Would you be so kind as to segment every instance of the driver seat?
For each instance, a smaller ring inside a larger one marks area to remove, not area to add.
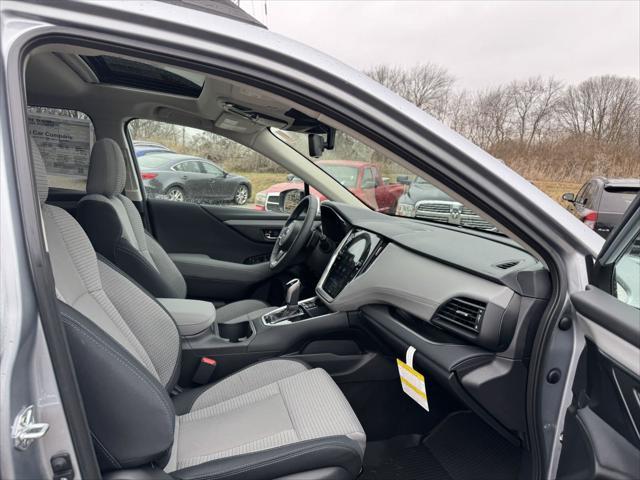
[[[95,143],[91,153],[86,189],[87,193],[80,201],[77,208],[77,218],[90,240],[96,252],[110,261],[156,298],[186,298],[187,286],[182,274],[162,247],[144,228],[140,214],[130,199],[122,194],[125,185],[126,173],[125,162],[120,147],[113,139],[103,138]],[[248,299],[230,303],[218,309],[216,316],[220,323],[269,307],[265,302],[253,299]]]

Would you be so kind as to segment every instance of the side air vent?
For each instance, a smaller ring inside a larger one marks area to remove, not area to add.
[[[480,329],[480,325],[486,308],[486,304],[475,300],[464,298],[453,298],[441,306],[437,312],[436,317],[441,320],[472,331],[478,333]]]
[[[521,260],[512,260],[510,261],[506,261],[493,265],[496,267],[500,269],[506,270],[511,268],[519,264]]]

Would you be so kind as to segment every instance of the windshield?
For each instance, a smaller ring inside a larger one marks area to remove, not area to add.
[[[356,188],[358,177],[358,169],[354,167],[330,164],[327,164],[319,162],[318,164],[321,168],[348,189]]]
[[[397,162],[342,131],[336,131],[334,147],[332,150],[325,149],[319,159],[309,158],[309,134],[287,131],[274,130],[275,136],[314,162],[365,204],[374,210],[393,216],[411,217],[420,220],[445,224],[463,228],[493,232],[497,232],[496,227],[465,205],[452,198],[422,177],[418,176],[406,169]]]

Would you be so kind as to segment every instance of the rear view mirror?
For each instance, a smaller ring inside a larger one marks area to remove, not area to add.
[[[573,203],[575,202],[575,197],[573,193],[570,192],[562,194],[562,198],[563,200],[568,202]]]
[[[309,155],[314,158],[318,158],[321,156],[325,149],[331,150],[334,148],[335,140],[335,129],[328,127],[326,138],[321,134],[309,134],[308,141]]]
[[[408,175],[398,175],[396,178],[397,183],[404,185],[408,185],[411,183],[410,179]]]

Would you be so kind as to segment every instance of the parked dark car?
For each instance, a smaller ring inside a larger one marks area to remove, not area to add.
[[[145,155],[152,153],[156,153],[169,152],[173,153],[173,151],[167,147],[161,144],[153,142],[133,140],[133,144],[136,157],[139,158]]]
[[[411,181],[408,176],[398,176],[398,182],[406,184],[406,192],[397,200],[396,215],[423,219],[489,231],[497,230],[492,224],[482,218],[471,209],[458,202],[427,181],[420,177],[416,177]]]
[[[138,159],[141,174],[146,192],[151,197],[163,196],[173,201],[187,201],[197,203],[223,203],[232,202],[238,205],[245,205],[251,196],[251,181],[245,177],[225,172],[221,167],[206,159],[174,153],[152,153],[145,155]]]
[[[640,179],[611,179],[603,177],[594,177],[583,185],[577,194],[571,193],[565,193],[561,198],[569,203],[568,210],[594,231],[606,238],[615,227],[620,223],[624,213],[640,191]]]

